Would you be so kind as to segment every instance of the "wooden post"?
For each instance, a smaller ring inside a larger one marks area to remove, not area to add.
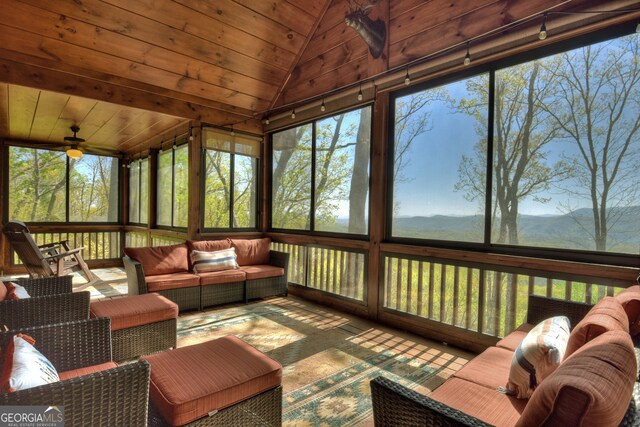
[[[259,217],[257,226],[258,226],[259,231],[265,232],[269,227],[269,220],[268,216],[269,208],[269,199],[271,195],[270,186],[270,176],[269,169],[271,161],[271,152],[270,136],[266,134],[263,134],[263,141],[261,145],[261,151],[260,170],[259,174],[260,178],[259,207]]]
[[[9,219],[5,214],[8,216],[8,185],[6,185],[8,181],[8,172],[9,158],[8,160],[9,151],[3,140],[0,148],[0,166],[1,164],[0,173],[0,226],[4,226]],[[4,233],[0,233],[0,275],[4,275],[4,271],[10,267],[10,251]]]
[[[376,94],[373,115],[373,123],[371,147],[371,169],[370,174],[371,178],[370,209],[370,241],[368,255],[367,294],[368,317],[374,320],[378,319],[378,312],[382,302],[380,296],[382,283],[380,274],[381,264],[380,243],[384,239],[386,216],[386,201],[385,184],[387,156],[389,93]]]
[[[148,193],[149,197],[148,210],[148,219],[147,230],[153,229],[157,227],[157,190],[158,168],[158,159],[159,149],[149,149],[148,180]],[[148,239],[147,245],[151,246],[151,242]],[[147,232],[147,236],[149,236],[149,232]]]
[[[189,157],[189,196],[188,203],[189,205],[187,239],[198,239],[200,232],[200,227],[202,215],[202,172],[202,152],[201,123],[197,121],[191,121],[191,136],[188,143]]]

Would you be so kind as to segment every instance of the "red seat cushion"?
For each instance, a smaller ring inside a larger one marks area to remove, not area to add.
[[[525,323],[510,333],[496,344],[496,347],[498,347],[513,351],[515,351],[517,348],[527,335],[528,332],[536,325]]]
[[[521,399],[506,395],[494,389],[489,388],[455,377],[449,379],[437,389],[428,396],[433,399],[497,427],[514,426],[519,419],[527,404],[527,400]]]
[[[112,361],[90,366],[68,371],[62,372],[59,373],[60,380],[65,380],[98,372],[114,368],[118,366],[115,362]]]
[[[268,264],[270,259],[270,248],[271,238],[263,238],[261,239],[230,239],[231,246],[235,248],[237,257],[237,261],[240,266],[253,265]]]
[[[207,415],[210,411],[222,409],[271,389],[281,384],[282,370],[281,365],[233,335],[221,338],[144,357],[151,365],[150,398],[166,421],[173,426],[183,425]]]
[[[91,317],[107,317],[111,319],[111,329],[116,330],[149,324],[165,320],[177,318],[178,314],[178,305],[163,296],[156,293],[150,293],[139,295],[131,296],[109,300],[104,300],[91,303],[90,307]]]
[[[496,347],[490,347],[474,358],[453,375],[456,377],[468,381],[493,389],[505,386],[509,378],[509,374],[514,351]]]
[[[246,273],[241,270],[222,270],[224,271],[219,271],[203,273],[199,273],[198,276],[200,276],[200,283],[202,286],[220,284],[235,282],[243,282],[246,278]]]
[[[125,254],[131,258],[141,263],[145,276],[149,276],[181,272],[187,272],[189,268],[188,263],[188,248],[186,244],[153,247],[131,248],[124,248]]]
[[[249,280],[261,279],[275,277],[283,276],[285,272],[283,268],[269,265],[248,265],[244,266],[240,266],[240,270],[246,273],[246,279]]]
[[[6,300],[5,299],[8,292],[7,288],[4,283],[5,282],[0,281],[0,301]]]
[[[183,288],[195,286],[200,286],[200,277],[194,274],[186,272],[179,273],[167,274],[151,276],[146,276],[145,279],[147,283],[147,288],[149,292],[153,292],[165,290]]]

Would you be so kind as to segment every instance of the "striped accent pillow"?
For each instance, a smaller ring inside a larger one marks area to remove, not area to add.
[[[520,399],[529,398],[538,384],[558,367],[563,359],[569,338],[570,332],[570,323],[568,318],[564,316],[557,316],[545,320],[534,327],[527,335],[517,348],[513,356],[505,393]]]
[[[233,269],[237,269],[238,267],[235,250],[234,248],[225,249],[211,252],[193,250],[191,253],[191,258],[194,272],[199,273],[219,271]]]

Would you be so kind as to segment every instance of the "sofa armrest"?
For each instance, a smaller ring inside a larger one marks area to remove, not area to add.
[[[533,295],[529,295],[528,302],[527,323],[535,325],[546,319],[555,316],[562,315],[568,317],[572,328],[585,316],[592,307],[592,305],[583,303]]]
[[[126,256],[122,259],[127,277],[128,289],[128,294],[129,296],[148,293],[148,291],[144,273],[142,264],[134,259]]]
[[[33,388],[10,393],[0,393],[0,405],[18,405],[63,406],[65,426],[89,426],[96,425],[147,427],[150,368],[147,361],[139,361],[103,371]]]
[[[31,297],[45,296],[50,295],[70,293],[73,291],[72,282],[72,276],[68,275],[67,276],[29,279],[20,279],[16,280],[17,283],[25,288]]]
[[[270,250],[270,265],[283,268],[285,269],[285,276],[288,269],[289,259],[289,253]]]
[[[95,318],[85,320],[17,329],[0,333],[0,344],[5,345],[16,334],[21,333],[31,336],[35,341],[35,347],[50,360],[57,371],[61,372],[104,363],[112,361],[111,323],[109,318]]]
[[[42,296],[19,300],[7,300],[0,302],[0,326],[6,326],[10,329],[17,329],[26,327],[81,320],[89,318],[90,301],[90,291],[81,292]]]
[[[378,376],[370,382],[372,394],[373,412],[375,426],[432,426],[436,425],[449,426],[490,426],[484,422],[430,398],[425,395],[418,393],[382,376]]]

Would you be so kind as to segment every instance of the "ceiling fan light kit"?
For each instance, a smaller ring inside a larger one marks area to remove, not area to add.
[[[66,153],[69,158],[76,159],[80,158],[84,153],[79,147],[78,149],[78,144],[86,141],[82,138],[77,137],[77,133],[81,129],[76,125],[72,125],[69,129],[73,132],[73,136],[68,137],[64,137],[64,141],[72,144],[66,151]]]

